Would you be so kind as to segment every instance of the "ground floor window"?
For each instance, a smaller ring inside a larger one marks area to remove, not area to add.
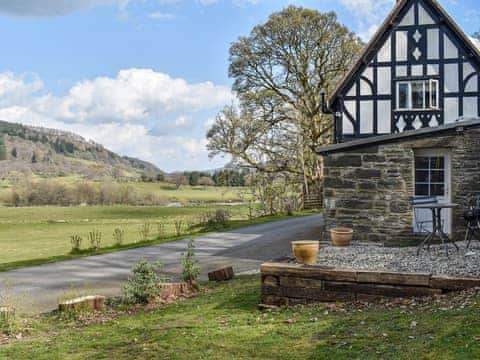
[[[427,196],[431,197],[436,196],[445,196],[445,157],[441,156],[417,156],[415,159],[415,196]]]

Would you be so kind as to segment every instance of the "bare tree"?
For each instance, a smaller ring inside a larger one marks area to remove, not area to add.
[[[198,185],[203,186],[214,186],[215,184],[211,177],[205,176],[201,176],[198,181]]]
[[[218,115],[214,124],[207,135],[210,155],[229,154],[237,161],[267,173],[287,172],[303,179],[307,192],[309,185],[320,177],[320,165],[314,151],[317,146],[331,142],[333,121],[331,116],[323,115],[321,93],[323,89],[331,91],[336,83],[346,72],[363,45],[357,36],[339,23],[334,13],[322,13],[304,8],[292,6],[271,15],[266,23],[255,27],[249,36],[242,37],[231,46],[229,74],[234,80],[233,89],[239,97],[240,106],[228,106]]]
[[[184,175],[180,173],[176,173],[169,175],[167,179],[167,182],[174,184],[176,188],[176,190],[179,190],[182,185],[187,185],[188,183],[188,178]]]

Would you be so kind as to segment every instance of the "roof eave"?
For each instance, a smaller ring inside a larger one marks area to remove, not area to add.
[[[463,130],[471,128],[480,128],[480,118],[465,118],[454,123],[431,128],[423,128],[418,130],[406,131],[402,133],[394,134],[390,134],[370,137],[362,139],[331,145],[321,147],[316,150],[317,154],[323,156],[335,153],[349,151],[360,148],[385,144],[420,137],[454,131],[460,132]]]

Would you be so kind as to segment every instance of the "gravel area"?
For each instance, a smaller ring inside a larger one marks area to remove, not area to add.
[[[456,242],[460,249],[459,253],[454,249],[453,245],[449,245],[449,256],[447,257],[443,249],[440,245],[432,245],[429,252],[423,251],[417,256],[417,247],[394,248],[371,245],[366,246],[362,244],[356,243],[344,248],[329,246],[321,246],[318,264],[326,266],[333,266],[341,268],[350,268],[360,270],[382,270],[400,272],[421,272],[457,276],[476,277],[480,277],[480,244],[477,242],[472,243],[471,248],[466,251],[466,243],[462,242]]]

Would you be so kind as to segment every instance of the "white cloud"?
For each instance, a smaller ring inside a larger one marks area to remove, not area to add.
[[[258,3],[263,0],[231,0],[232,3],[236,6],[242,7],[246,5],[253,5],[258,4]],[[196,0],[203,6],[210,6],[218,3],[222,0]]]
[[[68,14],[77,10],[96,6],[117,4],[120,6],[125,6],[129,0],[40,0],[0,0],[0,12],[22,16],[56,16]]]
[[[165,74],[148,69],[122,69],[115,78],[102,77],[78,82],[63,96],[45,95],[40,92],[46,91],[41,80],[33,76],[16,75],[12,73],[0,73],[0,119],[8,121],[71,131],[100,143],[110,149],[123,155],[135,156],[154,163],[166,171],[217,167],[221,161],[217,159],[213,165],[209,162],[205,145],[205,122],[210,118],[222,107],[232,101],[233,97],[229,88],[208,82],[192,84],[183,79],[175,79]]]
[[[354,16],[358,23],[359,31],[359,35],[364,41],[368,41],[375,32],[388,13],[391,9],[396,0],[340,0],[340,3]]]
[[[52,114],[57,118],[69,122],[100,121],[139,122],[173,113],[184,112],[194,112],[216,108],[229,101],[232,96],[229,88],[224,86],[217,86],[210,82],[191,84],[182,79],[175,79],[166,74],[147,69],[130,69],[120,71],[116,78],[101,77],[91,80],[84,80],[73,86],[65,96],[59,97],[48,95],[37,100],[36,110],[43,113]]]
[[[153,13],[148,14],[148,18],[152,19],[153,20],[170,20],[175,18],[175,15],[170,13],[157,12],[153,12]]]
[[[480,50],[480,39],[474,37],[470,37],[470,39],[475,46]]]

